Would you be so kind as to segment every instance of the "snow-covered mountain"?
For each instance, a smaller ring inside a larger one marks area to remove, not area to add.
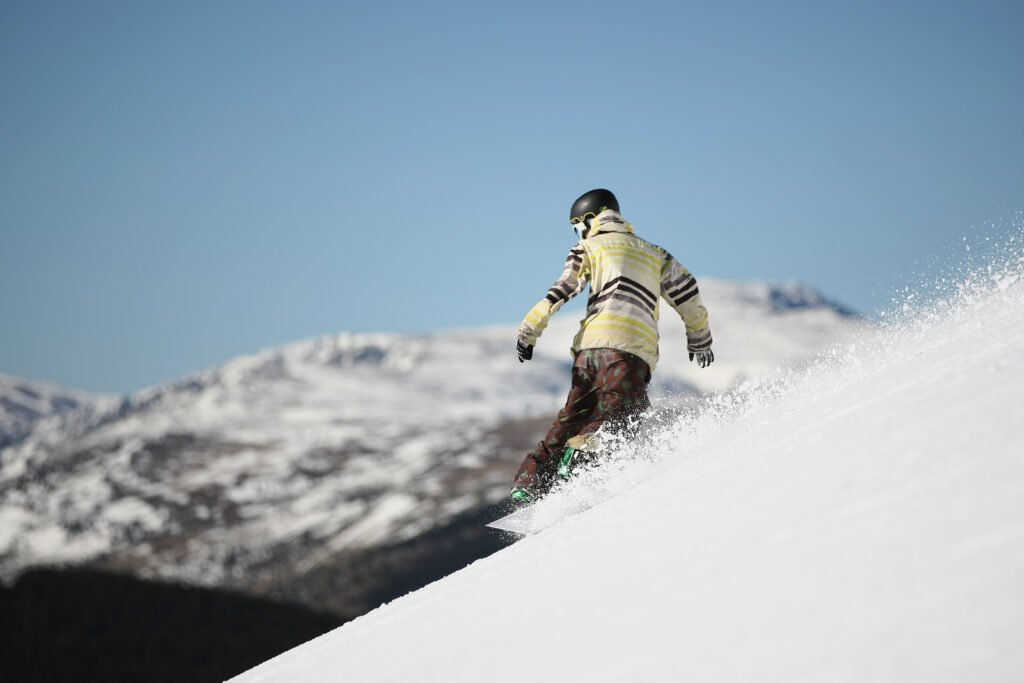
[[[837,347],[801,369],[777,372],[699,401],[644,443],[631,444],[618,458],[539,502],[539,533],[235,678],[236,683],[358,681],[750,681],[999,682],[1024,681],[1024,434],[1019,386],[1024,385],[1024,258],[1011,273],[1001,272],[904,322],[850,335]]]
[[[27,437],[40,422],[53,418],[59,418],[75,412],[94,412],[102,409],[110,403],[110,398],[47,383],[0,374],[0,451],[9,446]]]
[[[543,337],[532,362],[520,365],[514,354],[514,326],[504,326],[417,336],[340,334],[261,352],[103,406],[56,416],[38,424],[30,436],[0,452],[0,573],[10,577],[26,566],[64,562],[83,563],[198,584],[241,589],[351,611],[340,567],[352,567],[367,549],[404,542],[504,497],[513,471],[565,398],[570,364],[569,343],[577,324],[572,310],[563,311]],[[682,324],[675,318],[663,321],[662,359],[651,395],[662,405],[681,405],[703,392],[719,390],[813,355],[867,324],[806,287],[708,280],[701,282],[715,337],[716,364],[703,372],[687,362]]]

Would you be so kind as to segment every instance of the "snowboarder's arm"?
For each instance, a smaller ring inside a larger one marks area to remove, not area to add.
[[[704,352],[710,349],[712,343],[707,310],[703,304],[696,281],[692,274],[670,255],[667,255],[662,272],[661,294],[672,306],[682,318],[686,330],[688,351],[692,353]]]
[[[538,302],[528,313],[521,324],[518,331],[519,340],[530,346],[534,345],[545,329],[550,319],[563,305],[582,291],[586,284],[587,256],[582,246],[578,244],[569,252],[562,274],[549,290],[545,298]]]

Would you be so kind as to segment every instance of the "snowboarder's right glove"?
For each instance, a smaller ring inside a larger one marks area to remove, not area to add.
[[[691,352],[689,354],[689,360],[692,361],[696,358],[698,364],[700,368],[705,368],[714,362],[714,353],[710,348],[705,351]]]
[[[533,345],[527,343],[521,339],[517,339],[517,352],[520,363],[532,359],[533,351]]]

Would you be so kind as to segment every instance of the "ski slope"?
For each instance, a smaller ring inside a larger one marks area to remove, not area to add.
[[[1024,387],[1024,292],[1019,258],[1011,271],[987,275],[949,297],[881,330],[852,336],[811,364],[721,393],[625,449],[620,459],[545,500],[549,527],[445,579],[395,601],[233,679],[239,683],[357,681],[928,681],[1024,681]],[[553,524],[560,513],[589,498],[594,507]]]

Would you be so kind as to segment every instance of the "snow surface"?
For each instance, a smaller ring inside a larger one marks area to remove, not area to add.
[[[798,370],[776,372],[710,398],[658,430],[624,446],[618,459],[541,502],[549,523],[517,544],[232,679],[238,683],[346,681],[923,681],[1024,681],[1024,425],[1019,388],[1024,385],[1024,260],[1015,259],[1012,270],[964,285],[958,293],[879,331],[852,332],[844,342]],[[577,508],[581,499],[594,507],[553,524],[561,511]]]

